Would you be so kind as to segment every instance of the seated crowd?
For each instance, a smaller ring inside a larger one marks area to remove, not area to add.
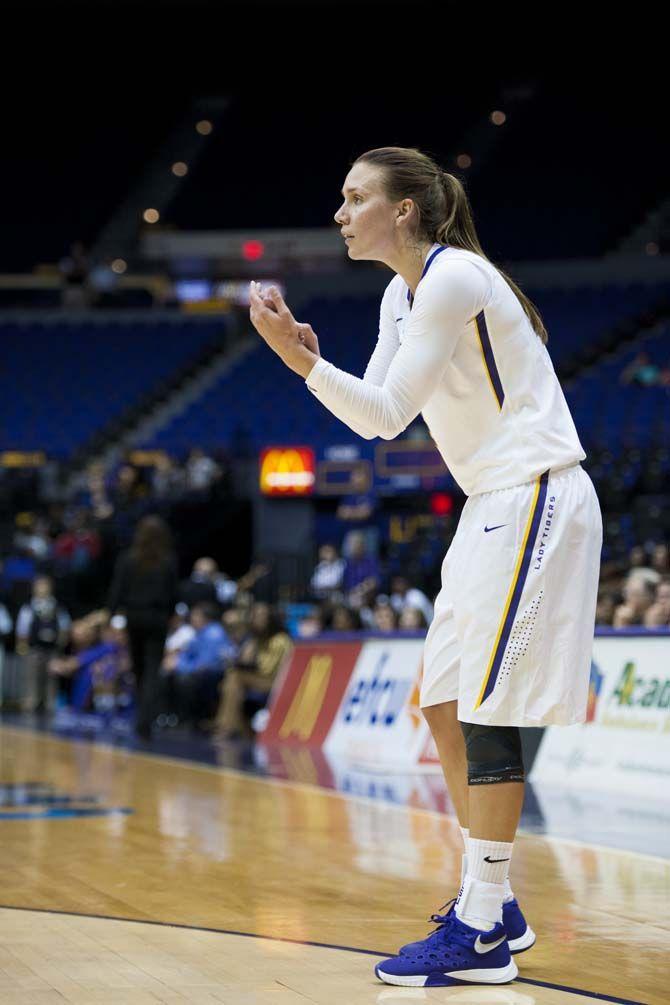
[[[101,556],[106,540],[114,542],[114,551],[127,542],[142,516],[157,500],[212,497],[228,482],[223,457],[218,462],[195,447],[180,465],[167,458],[152,472],[151,484],[126,460],[112,473],[92,465],[85,489],[66,507],[30,511],[31,488],[16,479],[6,502],[16,515],[12,538],[0,562],[0,671],[5,650],[16,650],[20,679],[12,699],[25,712],[51,712],[65,708],[81,713],[112,714],[122,718],[134,703],[135,683],[125,613],[104,599],[109,580]],[[154,722],[165,729],[180,724],[226,737],[249,732],[253,712],[264,707],[274,681],[292,647],[292,639],[308,639],[324,633],[371,632],[385,636],[400,632],[425,632],[433,617],[432,599],[439,576],[438,558],[430,557],[418,575],[397,556],[380,556],[360,522],[371,516],[360,507],[338,514],[338,519],[358,524],[344,533],[342,544],[322,543],[301,604],[270,605],[262,582],[269,568],[258,565],[236,581],[225,574],[211,557],[199,557],[167,610],[173,610],[161,661]],[[596,617],[597,626],[670,629],[670,546],[661,540],[633,548],[625,561],[603,561]],[[31,597],[14,592],[13,574],[29,586]],[[74,581],[81,585],[75,592],[67,585]],[[103,590],[92,589],[100,576]],[[442,540],[435,553],[442,561]]]
[[[659,628],[664,629],[670,627],[670,546],[665,543],[657,543],[650,550],[638,545],[631,549],[626,569],[618,563],[604,563],[602,567],[596,616],[596,625],[622,629],[630,627]]]
[[[250,713],[265,706],[273,682],[293,645],[274,606],[256,601],[247,589],[231,591],[231,580],[221,574],[212,559],[204,558],[197,561],[192,577],[182,585],[182,595],[201,595],[189,605],[180,599],[172,616],[161,662],[155,712],[156,726],[185,725],[199,731],[213,732],[223,738],[250,732]],[[22,606],[16,621],[16,652],[21,658],[20,711],[56,713],[63,709],[78,713],[94,713],[121,718],[133,703],[133,670],[124,616],[101,608],[73,621],[54,595],[52,580],[44,575],[34,580],[31,600]],[[14,626],[6,606],[0,604],[0,633],[6,639]],[[257,572],[253,571],[241,581],[245,587]]]

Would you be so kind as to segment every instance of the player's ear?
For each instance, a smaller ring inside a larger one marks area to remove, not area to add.
[[[396,211],[396,216],[398,220],[404,219],[408,217],[411,212],[413,204],[412,200],[407,199],[402,201],[402,202]]]

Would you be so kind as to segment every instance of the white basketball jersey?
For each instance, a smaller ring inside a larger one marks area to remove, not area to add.
[[[547,349],[535,333],[516,295],[495,267],[476,253],[435,243],[427,254],[423,272],[414,297],[399,274],[390,281],[382,297],[378,341],[362,380],[320,358],[306,379],[307,386],[332,413],[363,437],[394,439],[421,413],[449,470],[467,496],[532,481],[546,470],[586,458]]]

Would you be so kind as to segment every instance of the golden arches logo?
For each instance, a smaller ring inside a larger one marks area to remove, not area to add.
[[[294,737],[304,742],[310,738],[314,729],[326,695],[332,671],[332,656],[326,652],[313,655],[308,662],[290,706],[279,731],[279,737],[284,740]]]
[[[313,490],[315,479],[315,463],[313,449],[306,447],[292,447],[290,448],[269,448],[262,452],[260,468],[260,488],[263,493],[269,495],[283,494],[298,495],[310,494]]]

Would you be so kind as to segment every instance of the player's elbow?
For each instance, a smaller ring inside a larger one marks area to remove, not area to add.
[[[383,439],[394,439],[402,433],[405,427],[400,425],[395,425],[391,426],[385,426],[384,429],[380,429],[377,435]]]
[[[405,430],[406,426],[407,425],[398,420],[389,418],[381,424],[377,431],[377,435],[384,440],[392,440]]]

